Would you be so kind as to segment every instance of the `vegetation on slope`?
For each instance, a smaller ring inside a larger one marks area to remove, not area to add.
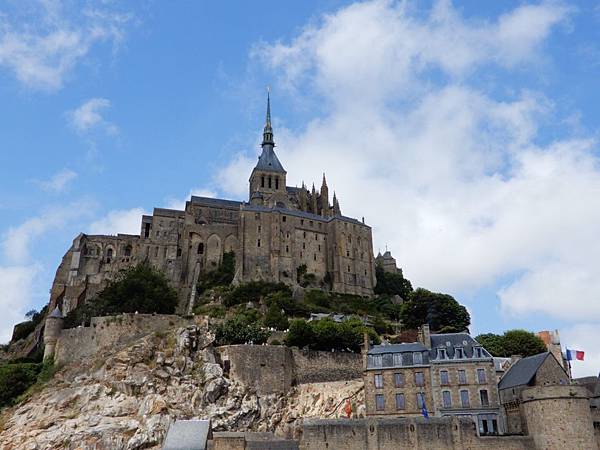
[[[489,333],[478,335],[475,339],[487,350],[494,356],[501,357],[509,357],[513,355],[520,355],[524,357],[530,356],[547,351],[545,344],[537,335],[525,330],[515,329],[507,331],[501,335]]]
[[[0,408],[13,405],[19,402],[27,393],[37,386],[41,386],[53,376],[54,368],[52,362],[36,363],[9,362],[9,363],[0,364]]]

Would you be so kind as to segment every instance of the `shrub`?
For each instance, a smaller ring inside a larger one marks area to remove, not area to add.
[[[289,292],[279,291],[267,295],[265,298],[265,302],[267,306],[276,305],[280,309],[284,310],[285,314],[292,317],[308,317],[310,313],[308,308],[305,304],[294,300]]]
[[[275,304],[272,304],[268,309],[264,321],[265,326],[276,329],[281,331],[285,330],[289,328],[289,323],[288,319],[282,310]]]
[[[282,283],[276,283],[260,281],[252,281],[238,286],[234,289],[225,297],[224,302],[225,306],[231,306],[243,303],[252,302],[257,302],[269,294],[277,292],[284,292],[291,296],[291,292],[288,286]]]
[[[367,331],[375,342],[379,342],[378,336],[372,329],[365,327],[359,319],[352,319],[339,323],[334,322],[331,318],[327,318],[321,320],[309,322],[302,320],[295,320],[291,322],[288,334],[286,340],[286,345],[290,346],[305,347],[315,350],[349,350],[355,352],[359,352],[361,348],[364,332]]]
[[[226,308],[220,305],[201,305],[193,309],[195,314],[202,315],[206,315],[213,318],[224,318],[226,314]]]
[[[215,330],[215,341],[217,345],[228,345],[252,343],[260,345],[266,342],[270,335],[270,331],[262,329],[258,321],[250,321],[242,315],[238,315],[217,326]]]
[[[498,335],[491,333],[478,335],[475,339],[487,350],[494,356],[507,357],[518,354],[524,357],[530,356],[547,351],[545,344],[538,336],[528,331],[524,330],[515,329],[507,331],[502,335]]]
[[[0,408],[6,406],[12,405],[16,399],[35,383],[42,368],[42,364],[30,363],[9,363],[0,365]]]
[[[397,273],[385,272],[382,266],[376,266],[376,285],[374,289],[374,293],[377,294],[398,295],[406,300],[410,295],[413,290],[410,280],[405,279],[401,271]]]
[[[209,271],[200,274],[197,285],[197,290],[198,294],[202,294],[206,290],[219,286],[229,286],[233,280],[235,275],[235,269],[236,261],[234,251],[224,253],[221,265],[216,269]]]
[[[177,292],[170,286],[164,274],[147,263],[142,263],[134,267],[121,271],[115,280],[110,282],[105,289],[98,294],[96,298],[70,312],[65,319],[65,328],[70,328],[82,324],[88,324],[91,317],[96,316],[102,316],[136,312],[143,313],[174,314],[177,303]]]

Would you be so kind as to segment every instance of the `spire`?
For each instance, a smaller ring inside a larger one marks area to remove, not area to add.
[[[263,137],[262,148],[266,145],[270,145],[274,147],[273,134],[271,123],[270,99],[270,88],[267,91],[267,103],[266,120],[263,133]]]
[[[324,172],[323,175],[322,186],[327,186],[326,177]]]

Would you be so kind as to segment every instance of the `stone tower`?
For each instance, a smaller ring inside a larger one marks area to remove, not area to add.
[[[64,319],[58,305],[46,319],[44,331],[44,361],[48,358],[53,358],[54,356],[57,341],[62,331]]]
[[[266,120],[263,132],[262,151],[257,163],[251,174],[249,182],[249,196],[251,204],[255,205],[287,207],[286,178],[287,173],[277,157],[274,150],[275,146],[273,136],[273,131],[271,123],[270,98],[268,93],[267,104]]]
[[[329,196],[328,192],[328,188],[325,176],[325,173],[323,173],[322,185],[320,194],[320,215],[327,217],[330,215]]]

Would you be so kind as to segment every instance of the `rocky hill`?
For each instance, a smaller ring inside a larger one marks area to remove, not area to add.
[[[104,351],[93,359],[60,368],[51,381],[20,404],[5,410],[0,416],[0,441],[3,450],[65,449],[78,450],[159,449],[170,422],[176,418],[211,418],[214,430],[243,431],[271,431],[286,437],[298,437],[301,418],[318,417],[337,417],[343,415],[344,398],[349,398],[357,405],[363,405],[362,380],[297,385],[288,394],[260,396],[232,376],[225,376],[212,347],[213,337],[206,328],[191,326],[146,336],[119,352]]]

